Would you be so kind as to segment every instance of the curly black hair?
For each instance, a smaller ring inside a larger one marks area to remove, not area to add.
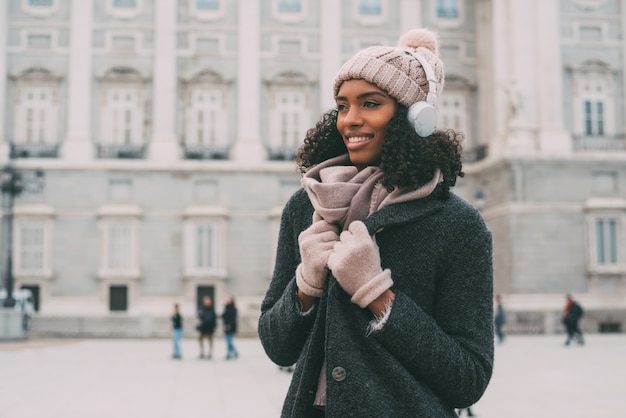
[[[423,138],[416,133],[407,118],[408,107],[397,103],[397,109],[386,128],[380,167],[383,171],[382,183],[390,192],[396,188],[416,189],[430,181],[437,167],[441,170],[443,181],[441,185],[444,196],[449,195],[449,189],[456,184],[457,177],[463,177],[461,157],[461,143],[464,134],[450,130],[437,130],[430,136]],[[302,145],[297,152],[296,161],[299,172],[304,173],[312,166],[348,152],[336,126],[338,109],[332,109],[323,115],[313,128],[309,129]]]

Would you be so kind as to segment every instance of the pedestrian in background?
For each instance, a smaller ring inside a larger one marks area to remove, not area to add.
[[[199,357],[204,358],[204,346],[203,342],[206,338],[208,342],[208,349],[207,358],[211,360],[213,349],[213,340],[214,332],[216,327],[217,319],[216,313],[214,309],[212,298],[208,296],[204,296],[202,300],[202,306],[198,313],[198,317],[200,322],[197,327],[199,334],[200,353]]]
[[[172,327],[173,357],[175,359],[182,359],[182,354],[180,344],[181,339],[183,334],[183,320],[181,316],[179,310],[179,304],[175,302],[173,313],[171,317]]]
[[[585,312],[582,307],[570,294],[566,294],[566,303],[563,315],[563,322],[565,326],[567,334],[567,339],[564,345],[568,346],[573,338],[580,345],[584,345],[584,338],[579,326],[579,322]]]
[[[462,174],[460,134],[450,130],[434,130],[435,112],[433,105],[444,84],[443,64],[438,55],[437,35],[421,28],[403,35],[398,47],[375,46],[360,51],[340,68],[333,85],[336,108],[324,114],[316,126],[308,131],[297,156],[303,187],[289,199],[282,213],[274,274],[263,301],[258,329],[262,345],[272,361],[281,366],[297,365],[282,410],[282,417],[352,416],[421,417],[456,418],[455,408],[467,408],[483,395],[492,374],[494,346],[492,246],[491,236],[478,210],[449,191]]]
[[[496,295],[495,299],[496,301],[495,314],[494,321],[495,327],[495,331],[497,338],[499,344],[503,343],[505,336],[504,327],[506,323],[506,315],[501,299],[501,295]]]
[[[224,311],[222,314],[222,318],[225,337],[227,345],[227,355],[225,359],[238,358],[238,352],[234,344],[234,337],[237,331],[237,310],[233,296],[228,296],[226,300]]]

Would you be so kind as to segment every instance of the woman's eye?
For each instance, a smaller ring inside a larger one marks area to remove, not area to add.
[[[341,112],[342,111],[347,109],[347,106],[343,104],[337,104],[337,111]]]
[[[366,107],[375,107],[379,105],[379,103],[375,102],[374,102],[369,101],[365,102],[363,106]]]

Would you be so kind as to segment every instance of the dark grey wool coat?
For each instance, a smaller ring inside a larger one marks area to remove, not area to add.
[[[452,194],[446,199],[438,188],[429,197],[386,207],[370,215],[364,222],[376,239],[380,249],[382,267],[391,269],[396,298],[387,322],[381,330],[367,333],[373,316],[370,311],[351,303],[349,297],[330,274],[322,295],[311,314],[301,315],[296,296],[295,270],[300,261],[298,235],[311,224],[313,209],[306,193],[301,189],[293,195],[283,210],[275,270],[263,303],[259,326],[259,334],[266,353],[277,364],[284,367],[297,363],[281,416],[298,418],[319,416],[320,412],[312,406],[322,365],[326,357],[327,400],[326,417],[457,417],[453,408],[470,406],[482,396],[491,377],[493,365],[493,284],[491,235],[478,212],[466,202]]]

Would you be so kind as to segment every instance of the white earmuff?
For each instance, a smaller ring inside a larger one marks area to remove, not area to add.
[[[426,137],[431,135],[436,128],[437,120],[437,112],[434,106],[437,98],[437,84],[435,75],[433,70],[429,63],[422,57],[413,51],[407,50],[415,59],[419,61],[425,72],[429,86],[426,101],[419,101],[413,104],[409,107],[407,117],[409,121],[413,126],[415,130],[420,137]]]

